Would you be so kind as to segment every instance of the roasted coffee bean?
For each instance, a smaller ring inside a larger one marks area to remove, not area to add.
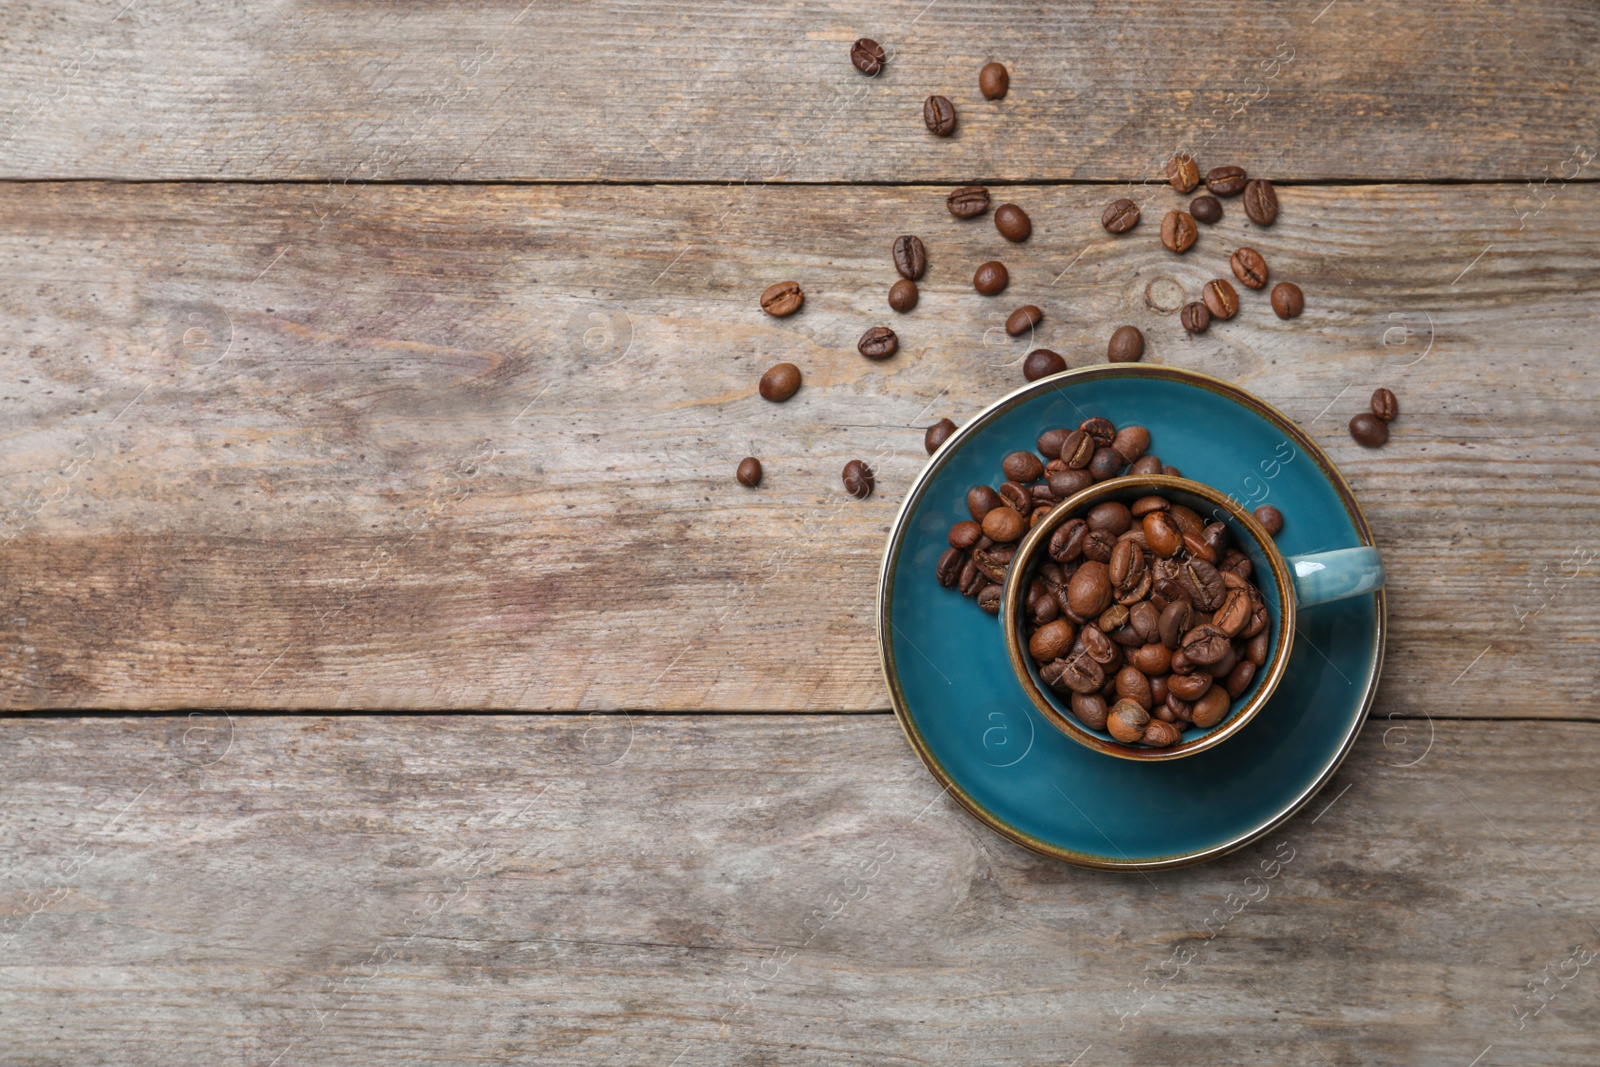
[[[1161,241],[1168,250],[1181,254],[1193,246],[1197,237],[1197,228],[1193,217],[1186,212],[1179,210],[1170,210],[1163,219],[1161,229]]]
[[[975,290],[983,295],[990,296],[996,295],[1004,290],[1009,282],[1009,275],[1006,267],[998,261],[989,261],[981,265],[975,272],[973,282]]]
[[[1205,544],[1211,550],[1213,557],[1220,558],[1228,547],[1229,533],[1227,525],[1219,520],[1207,524],[1202,532],[1201,536]]]
[[[1213,625],[1231,638],[1239,634],[1248,622],[1252,611],[1250,596],[1243,588],[1230,590],[1215,613],[1213,619]]]
[[[1128,531],[1133,523],[1130,509],[1125,505],[1115,501],[1107,501],[1096,505],[1086,515],[1087,524],[1091,530],[1101,530],[1116,536]]]
[[[1094,440],[1097,447],[1109,447],[1115,439],[1116,427],[1107,419],[1098,416],[1087,418],[1080,423],[1078,428],[1091,436]]]
[[[1080,653],[1066,658],[1064,668],[1060,674],[1060,681],[1075,693],[1092,694],[1098,692],[1106,682],[1106,676],[1103,668],[1086,654]]]
[[[1047,547],[1047,552],[1051,559],[1061,563],[1071,562],[1081,557],[1088,530],[1086,522],[1080,518],[1071,518],[1054,531]]]
[[[1227,280],[1219,278],[1209,282],[1204,286],[1202,294],[1205,305],[1213,317],[1224,320],[1231,319],[1238,310],[1238,301],[1237,292]]]
[[[875,476],[870,467],[860,460],[851,460],[845,466],[842,473],[842,481],[847,492],[858,499],[864,499],[872,494],[875,484]]]
[[[1201,536],[1190,534],[1184,534],[1182,539],[1184,549],[1190,556],[1214,565],[1218,561],[1216,552]]]
[[[1209,563],[1200,559],[1189,559],[1183,563],[1178,578],[1193,605],[1201,611],[1215,611],[1221,604],[1226,591],[1226,587],[1220,573]]]
[[[798,311],[803,303],[804,295],[800,286],[791,280],[770,285],[763,293],[760,299],[760,304],[763,310],[774,317],[786,317]]]
[[[1058,428],[1045,431],[1037,439],[1036,446],[1038,453],[1047,459],[1055,459],[1060,457],[1061,446],[1072,431],[1064,428]]]
[[[1222,206],[1216,198],[1208,195],[1195,198],[1188,206],[1188,210],[1191,216],[1198,222],[1210,225],[1217,223],[1222,219],[1224,214]]]
[[[1110,604],[1112,597],[1112,589],[1106,564],[1092,560],[1086,560],[1068,582],[1068,606],[1078,615],[1085,618],[1096,616]]]
[[[1280,319],[1291,319],[1299,316],[1304,308],[1304,299],[1302,291],[1296,284],[1289,282],[1280,282],[1273,288],[1270,299],[1274,311]]]
[[[1180,321],[1183,328],[1191,334],[1204,333],[1208,328],[1211,321],[1211,314],[1205,303],[1196,301],[1186,304],[1180,314]]]
[[[971,558],[986,577],[995,582],[1005,581],[1007,567],[1014,558],[1016,548],[1015,544],[990,544],[986,547],[981,543],[972,551]],[[998,509],[994,514],[998,514],[1006,509]]]
[[[1002,484],[999,490],[999,495],[1005,504],[1020,514],[1024,514],[1031,510],[1032,504],[1031,493],[1027,487],[1015,481],[1009,480]]]
[[[1084,558],[1098,562],[1108,564],[1112,553],[1116,546],[1117,540],[1116,536],[1104,531],[1090,530],[1086,536],[1084,546]]]
[[[1067,470],[1048,473],[1048,482],[1054,495],[1060,500],[1064,500],[1087,488],[1094,483],[1094,477],[1086,470]]]
[[[1182,477],[1181,471],[1175,466],[1163,464],[1160,471],[1164,475],[1175,478]]]
[[[1211,687],[1212,679],[1207,673],[1191,673],[1189,674],[1173,674],[1168,679],[1169,694],[1177,696],[1181,700],[1191,702],[1199,699]]]
[[[1256,250],[1246,247],[1235,250],[1230,259],[1230,266],[1237,279],[1248,288],[1258,290],[1265,286],[1268,278],[1268,270],[1265,260]]]
[[[1253,565],[1247,556],[1236,549],[1229,549],[1224,555],[1220,568],[1223,572],[1232,573],[1248,581],[1253,571]]]
[[[1130,425],[1119,429],[1114,437],[1111,445],[1129,464],[1142,457],[1148,449],[1151,441],[1151,435],[1144,426]]]
[[[921,239],[913,235],[901,235],[895,239],[892,245],[892,258],[895,268],[905,279],[913,281],[920,279],[926,270],[927,260],[925,247]]]
[[[946,97],[939,95],[931,95],[925,101],[923,107],[923,116],[926,127],[932,133],[938,136],[947,137],[954,133],[956,125],[956,114],[953,105]]]
[[[1027,486],[1032,498],[1033,507],[1053,505],[1057,500],[1047,483],[1041,482]]]
[[[1108,344],[1108,361],[1114,363],[1135,362],[1141,359],[1145,350],[1145,341],[1142,332],[1132,325],[1125,325],[1118,328],[1112,335]]]
[[[1370,412],[1363,412],[1352,418],[1349,424],[1349,432],[1354,440],[1365,447],[1374,448],[1382,446],[1388,440],[1388,428],[1385,422]]]
[[[1020,539],[1027,530],[1027,523],[1019,512],[1009,507],[1002,507],[991,510],[982,521],[982,528],[985,535],[997,542],[1011,542]]]
[[[1176,650],[1180,645],[1183,634],[1189,630],[1192,620],[1192,609],[1186,599],[1178,599],[1170,601],[1160,615],[1158,627],[1162,644],[1170,650]]]
[[[1158,456],[1146,455],[1135,461],[1130,467],[1128,473],[1136,475],[1159,474],[1162,470],[1162,463]]]
[[[1002,469],[1010,480],[1024,483],[1033,481],[1043,476],[1043,463],[1033,452],[1020,450],[1009,454],[1002,460]]]
[[[1171,669],[1173,675],[1186,675],[1198,672],[1200,668],[1186,657],[1180,649],[1173,653]]]
[[[1219,686],[1213,685],[1208,691],[1194,702],[1192,710],[1192,722],[1196,727],[1207,728],[1217,725],[1227,714],[1230,702],[1226,690]]]
[[[1208,171],[1205,178],[1208,191],[1218,196],[1225,197],[1235,196],[1244,191],[1247,180],[1246,172],[1242,168],[1235,166],[1219,166]]]
[[[959,577],[962,568],[967,559],[959,549],[949,548],[941,555],[936,568],[936,575],[938,582],[942,587],[949,588],[954,587]]]
[[[1198,186],[1200,179],[1198,165],[1193,158],[1185,154],[1177,154],[1166,163],[1166,173],[1169,184],[1179,193],[1188,194]]]
[[[947,208],[952,215],[961,219],[970,219],[978,216],[989,210],[990,198],[988,190],[981,186],[968,186],[959,188],[947,196]]]
[[[860,38],[852,45],[850,54],[852,63],[858,71],[869,76],[875,76],[881,71],[886,59],[885,50],[874,40],[867,38]]]
[[[1113,603],[1095,619],[1095,624],[1102,633],[1109,634],[1128,624],[1130,613],[1129,608],[1124,605]]]
[[[791,398],[801,385],[801,372],[793,363],[780,363],[769,369],[761,378],[759,384],[760,395],[765,399],[772,402],[784,402]]]
[[[1206,524],[1195,511],[1181,504],[1172,504],[1169,510],[1169,514],[1181,534],[1192,534],[1198,536],[1203,532]]]
[[[1243,200],[1246,213],[1251,220],[1258,225],[1269,226],[1276,220],[1279,208],[1275,189],[1270,181],[1258,179],[1250,179],[1245,186]]]
[[[979,77],[980,91],[986,100],[997,100],[1006,97],[1009,85],[1009,73],[1006,67],[998,62],[990,62],[981,69]]]
[[[1181,728],[1187,725],[1192,725],[1192,702],[1184,700],[1169,692],[1165,702],[1167,707],[1172,713],[1174,718]]]
[[[1191,662],[1204,666],[1217,663],[1228,653],[1230,640],[1227,634],[1213,625],[1204,624],[1191,628],[1183,637],[1179,649]]]
[[[975,521],[969,520],[963,520],[952,524],[948,533],[948,542],[951,547],[963,550],[970,549],[976,545],[982,536],[981,526]]]
[[[1141,740],[1148,726],[1152,721],[1147,711],[1136,702],[1125,699],[1119,701],[1112,707],[1107,719],[1107,730],[1114,739],[1125,744],[1134,744]]]
[[[1024,210],[1014,204],[1007,203],[995,208],[993,219],[996,229],[1006,240],[1016,243],[1024,242],[1031,234],[1031,220]]]
[[[992,615],[998,615],[1003,597],[1003,587],[999,584],[990,584],[980,591],[977,598],[979,608]]]
[[[1157,557],[1168,558],[1174,556],[1182,547],[1182,536],[1171,517],[1169,511],[1157,511],[1144,515],[1141,521],[1147,546]]]
[[[1082,429],[1071,432],[1063,443],[1060,458],[1071,469],[1081,469],[1087,467],[1097,448],[1093,437]]]
[[[958,588],[964,596],[976,596],[983,587],[988,584],[988,578],[978,567],[975,561],[968,558],[963,565],[961,573],[958,578]]]
[[[1270,505],[1262,505],[1253,512],[1254,517],[1270,536],[1276,537],[1281,532],[1284,522],[1282,514],[1277,508]]]
[[[1142,744],[1155,748],[1165,748],[1177,743],[1181,740],[1182,734],[1179,727],[1161,719],[1154,719],[1148,723],[1140,740]]]
[[[1065,620],[1058,619],[1035,631],[1029,641],[1029,650],[1034,659],[1040,662],[1048,662],[1064,656],[1071,647],[1075,634],[1072,624]]]
[[[1270,645],[1269,633],[1264,629],[1248,639],[1245,643],[1244,650],[1245,658],[1259,669],[1265,665]]]
[[[1108,564],[1108,572],[1114,587],[1120,592],[1125,591],[1137,584],[1147,571],[1143,550],[1131,540],[1119,540]],[[1245,607],[1246,617],[1248,613],[1248,601]]]
[[[1398,402],[1394,393],[1386,388],[1379,388],[1372,394],[1370,405],[1373,414],[1385,422],[1393,421],[1399,414]]]
[[[1062,372],[1066,369],[1066,361],[1056,352],[1046,349],[1036,349],[1029,353],[1023,365],[1024,375],[1028,381],[1035,381],[1048,376]]]
[[[966,510],[973,518],[974,522],[981,522],[987,514],[998,507],[1005,507],[1005,501],[1000,500],[1000,495],[986,485],[976,485],[966,492]]]
[[[1162,559],[1157,557],[1152,569],[1157,577],[1152,589],[1152,602],[1163,612],[1170,603],[1191,603],[1187,592],[1174,576],[1179,565],[1175,559]],[[1187,622],[1184,628],[1188,628]]]
[[[869,329],[859,339],[857,347],[860,354],[868,358],[879,360],[891,357],[898,350],[898,338],[894,331],[886,326],[877,326]]]
[[[1250,621],[1239,637],[1247,640],[1252,639],[1265,630],[1268,624],[1268,614],[1265,602],[1259,591],[1252,587],[1250,591],[1252,604],[1252,613]]]
[[[1086,626],[1079,635],[1085,653],[1098,664],[1105,666],[1118,661],[1119,655],[1117,648],[1102,627],[1097,626]]]
[[[762,466],[759,460],[754,457],[747,457],[738,464],[736,472],[736,478],[740,484],[749,487],[756,487],[762,479]]]
[[[1114,234],[1120,234],[1132,229],[1140,221],[1141,213],[1137,204],[1132,200],[1124,198],[1114,201],[1106,207],[1101,216],[1101,223],[1104,229]]]
[[[1043,317],[1042,309],[1034,305],[1023,305],[1010,314],[1005,324],[1005,330],[1009,336],[1018,336],[1036,327]]]
[[[1122,668],[1116,675],[1116,691],[1119,699],[1133,700],[1143,709],[1148,711],[1154,703],[1150,689],[1148,677],[1136,667],[1129,665]]]
[[[1109,708],[1103,696],[1094,693],[1082,694],[1074,692],[1071,697],[1070,706],[1073,714],[1084,726],[1092,730],[1103,730],[1106,726],[1109,713]]]
[[[1056,620],[1060,613],[1059,607],[1053,596],[1047,593],[1031,607],[1028,610],[1028,616],[1031,623],[1036,626],[1044,625]]]
[[[1096,450],[1087,470],[1098,482],[1118,476],[1127,464],[1123,457],[1112,448],[1105,447]]]
[[[1240,660],[1226,676],[1223,683],[1225,690],[1231,699],[1237,699],[1249,688],[1253,681],[1257,670],[1256,666],[1248,660]]]
[[[1170,507],[1170,503],[1166,498],[1155,495],[1138,498],[1130,507],[1130,513],[1136,519],[1142,520],[1143,516],[1155,511],[1167,511]]]
[[[889,306],[895,311],[901,313],[907,313],[914,309],[918,302],[919,294],[916,284],[908,279],[902,278],[894,283],[889,290],[888,297]]]
[[[1171,651],[1159,642],[1142,644],[1129,654],[1129,662],[1151,678],[1165,675],[1170,668]],[[1155,700],[1165,699],[1165,683],[1163,683],[1163,691]],[[1148,601],[1141,601],[1141,605],[1149,607]]]

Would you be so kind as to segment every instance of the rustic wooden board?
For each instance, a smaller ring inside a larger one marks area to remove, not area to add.
[[[1257,845],[1203,867],[1144,875],[1081,871],[1034,856],[983,830],[940,794],[888,716],[610,717],[564,718],[194,717],[4,722],[0,831],[8,877],[0,887],[0,1001],[8,1064],[546,1063],[1262,1064],[1593,1064],[1600,1047],[1594,1027],[1600,867],[1594,818],[1600,727],[1590,724],[1441,722],[1431,752],[1406,768],[1372,727],[1334,781],[1300,816]]]
[[[1059,178],[1117,181],[1145,177],[1179,145],[1193,145],[1212,163],[1238,162],[1293,179],[1532,179],[1591,177],[1600,142],[1600,12],[1582,0],[1513,5],[1475,0],[1386,0],[1222,7],[1162,2],[812,4],[739,2],[554,3],[502,0],[429,5],[287,0],[242,6],[218,0],[26,0],[8,5],[0,99],[0,175],[17,177],[478,180],[948,181]],[[937,142],[920,123],[921,100],[937,91],[955,101],[961,121],[954,139]],[[863,78],[848,62],[849,43],[862,34],[881,40],[894,54],[878,79]],[[1013,89],[1002,103],[981,100],[976,73],[991,58],[1010,65]]]
[[[1152,224],[1114,241],[1096,226],[1104,189],[1017,188],[1037,227],[1028,244],[1006,248],[988,222],[956,223],[943,209],[944,188],[366,188],[14,185],[0,201],[1,434],[0,699],[8,706],[201,706],[836,710],[886,707],[873,641],[873,590],[886,527],[924,459],[921,428],[943,414],[962,420],[1019,383],[1024,345],[997,329],[1012,306],[1035,301],[1050,315],[1036,338],[1080,365],[1100,360],[1113,325],[1133,321],[1150,337],[1148,359],[1208,371],[1247,386],[1311,429],[1358,489],[1392,570],[1391,635],[1383,710],[1410,714],[1555,717],[1594,716],[1593,604],[1600,461],[1599,371],[1584,341],[1600,332],[1600,190],[1575,185],[1517,230],[1514,187],[1288,188],[1280,224],[1263,233],[1236,211],[1181,260],[1161,250]],[[1306,315],[1283,324],[1251,293],[1239,318],[1188,340],[1166,307],[1224,269],[1227,250],[1247,239],[1309,294]],[[899,319],[884,304],[892,237],[922,232],[932,259],[918,311]],[[1359,449],[1343,428],[1379,381],[1397,390],[1405,410],[1385,450]],[[780,358],[801,364],[807,384],[787,406],[758,399],[756,377]],[[763,286],[791,276],[810,293],[801,314],[775,321],[755,306]],[[852,350],[861,329],[894,318],[903,353],[877,365]],[[1012,289],[993,301],[971,292],[971,265],[996,254],[1012,263]],[[877,467],[879,492],[864,504],[843,494],[837,472],[854,456]],[[748,452],[767,462],[759,491],[737,487],[732,468]]]

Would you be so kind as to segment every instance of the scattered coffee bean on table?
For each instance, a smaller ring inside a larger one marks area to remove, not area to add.
[[[889,289],[888,302],[891,308],[897,312],[905,313],[914,309],[917,304],[919,297],[917,286],[911,280],[902,278]]]
[[[938,136],[947,137],[954,133],[956,122],[955,110],[950,100],[943,96],[935,95],[927,97],[923,107],[923,114],[925,125],[930,132]]]
[[[1238,299],[1236,291],[1226,279],[1217,278],[1205,284],[1202,294],[1203,300],[1213,318],[1225,320],[1231,319],[1238,310]]]
[[[870,467],[861,460],[852,460],[847,463],[842,472],[842,482],[847,492],[858,499],[864,499],[871,495],[875,486],[875,477]]]
[[[763,470],[760,461],[754,457],[747,457],[739,463],[736,473],[736,477],[740,484],[749,487],[756,487],[762,479]]]
[[[1108,360],[1114,363],[1135,362],[1141,359],[1145,351],[1145,340],[1142,332],[1132,325],[1125,325],[1118,328],[1112,335],[1108,344]]]
[[[858,341],[858,351],[865,357],[876,360],[886,359],[894,355],[898,348],[898,339],[896,333],[887,326],[876,326],[867,330]]]
[[[1219,222],[1223,217],[1223,210],[1219,200],[1209,195],[1195,198],[1189,205],[1189,212],[1196,221],[1210,225]]]
[[[1191,302],[1184,306],[1180,315],[1181,324],[1186,331],[1192,334],[1203,333],[1208,329],[1211,321],[1211,315],[1209,310],[1203,302]]]
[[[1009,336],[1018,336],[1037,326],[1044,316],[1041,309],[1034,305],[1023,305],[1010,314],[1004,327]]]
[[[969,219],[981,215],[988,210],[990,203],[990,195],[987,189],[981,186],[960,187],[948,195],[946,202],[947,208],[952,215],[960,219]]]
[[[1169,184],[1178,192],[1184,194],[1190,193],[1198,186],[1200,179],[1197,162],[1187,154],[1179,154],[1171,158],[1166,165],[1166,173]]]
[[[1161,232],[1161,239],[1164,246],[1174,253],[1182,254],[1192,247],[1197,237],[1197,229],[1193,217],[1186,212],[1174,209],[1168,212],[1162,221]]]
[[[1244,205],[1247,216],[1258,225],[1269,226],[1275,221],[1279,210],[1275,189],[1270,181],[1259,179],[1250,179],[1244,188]]]
[[[1248,288],[1258,290],[1265,286],[1268,278],[1268,269],[1264,258],[1254,249],[1246,247],[1235,250],[1230,259],[1230,266],[1237,279]]]
[[[1065,359],[1054,351],[1042,348],[1031,351],[1024,361],[1023,370],[1025,378],[1030,382],[1064,371],[1067,366]]]
[[[1141,213],[1137,204],[1130,199],[1123,198],[1114,201],[1106,207],[1101,216],[1101,223],[1104,229],[1114,234],[1124,233],[1136,226],[1140,220]]]
[[[943,418],[928,428],[925,434],[924,443],[927,454],[931,455],[954,433],[957,428],[953,421],[947,418]]]
[[[851,46],[851,62],[861,73],[872,76],[880,72],[886,59],[885,50],[874,40],[867,38],[860,38]]]
[[[1009,85],[1009,73],[1006,67],[998,62],[990,62],[981,69],[979,77],[980,90],[985,99],[996,100],[1006,97]]]
[[[921,278],[925,272],[927,263],[925,246],[918,237],[911,235],[901,235],[894,240],[892,247],[892,257],[896,270],[907,280],[915,281]]]
[[[1284,520],[1282,514],[1276,507],[1269,505],[1261,505],[1254,510],[1253,516],[1269,535],[1275,537],[1283,530]]]
[[[1274,311],[1280,319],[1291,319],[1300,315],[1304,308],[1304,298],[1301,289],[1293,282],[1280,282],[1273,288],[1270,299]]]
[[[1376,448],[1385,444],[1388,438],[1388,428],[1386,422],[1370,412],[1362,412],[1353,417],[1349,424],[1349,431],[1354,440],[1365,447]]]
[[[973,283],[976,291],[983,295],[990,296],[996,295],[1004,290],[1009,282],[1009,275],[1006,267],[998,261],[989,261],[979,266],[975,273]]]
[[[1373,414],[1386,423],[1394,420],[1399,414],[1398,400],[1393,392],[1386,388],[1379,388],[1372,395],[1370,405]]]
[[[794,281],[783,281],[768,287],[763,293],[760,299],[760,304],[763,310],[774,317],[786,317],[799,310],[803,303],[804,295],[800,286]]]
[[[1018,205],[1008,203],[995,208],[994,223],[1001,236],[1014,243],[1025,241],[1031,234],[1031,219]]]
[[[1206,175],[1205,181],[1208,191],[1217,196],[1224,197],[1234,196],[1244,191],[1247,180],[1246,172],[1242,168],[1235,166],[1222,166],[1211,169]]]
[[[771,367],[761,378],[759,384],[760,395],[768,401],[781,403],[791,398],[801,385],[801,372],[795,364],[784,362]]]

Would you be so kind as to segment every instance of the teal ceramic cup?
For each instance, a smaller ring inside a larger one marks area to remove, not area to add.
[[[1285,558],[1255,518],[1229,496],[1197,482],[1161,474],[1114,478],[1092,486],[1054,507],[1023,539],[1007,573],[1000,613],[1010,662],[1028,698],[1053,725],[1083,745],[1108,755],[1136,761],[1174,760],[1212,748],[1238,733],[1263,708],[1284,675],[1297,630],[1297,613],[1325,603],[1373,593],[1384,585],[1384,567],[1376,549],[1365,545]],[[1251,559],[1254,580],[1268,609],[1269,654],[1250,685],[1232,704],[1225,719],[1208,729],[1187,729],[1180,743],[1164,749],[1118,743],[1109,733],[1089,729],[1071,713],[1069,702],[1041,681],[1038,663],[1029,655],[1024,614],[1026,591],[1046,556],[1045,547],[1060,524],[1102,502],[1117,501],[1127,504],[1148,495],[1159,495],[1229,527],[1233,543]]]

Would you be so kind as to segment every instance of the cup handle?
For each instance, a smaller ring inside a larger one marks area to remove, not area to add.
[[[1307,607],[1371,593],[1385,584],[1385,569],[1377,550],[1370,546],[1353,547],[1287,558],[1299,607]]]

